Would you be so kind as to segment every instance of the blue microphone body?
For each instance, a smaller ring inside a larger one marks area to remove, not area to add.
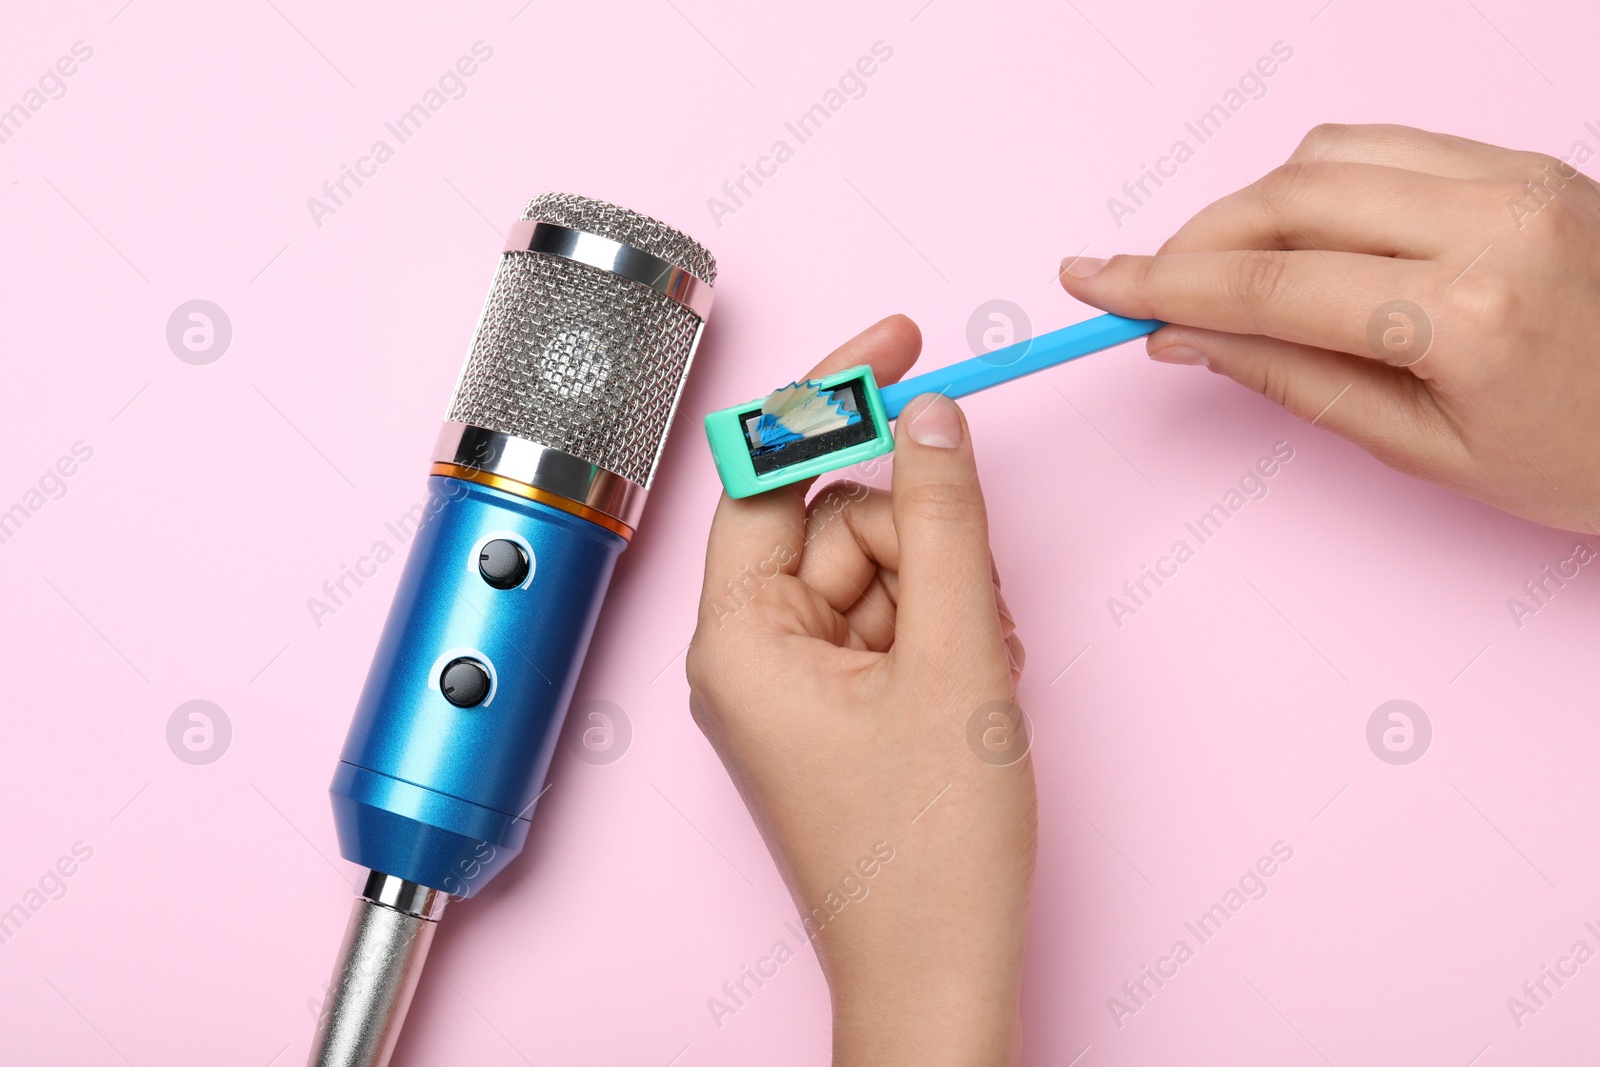
[[[620,536],[586,519],[502,491],[451,477],[430,477],[430,494],[330,790],[344,858],[363,866],[460,897],[472,897],[521,850],[616,559],[628,543]],[[447,664],[467,658],[486,666],[491,686],[482,702],[466,709],[449,702],[439,683]],[[480,571],[485,545],[510,540],[528,559],[527,578],[510,588],[497,588]]]
[[[594,199],[549,193],[532,201],[513,225],[429,467],[429,494],[330,789],[341,853],[370,872],[355,902],[308,1060],[310,1067],[381,1067],[389,1061],[446,901],[474,896],[522,850],[615,564],[637,527],[711,305],[716,261],[698,242],[654,219]]]

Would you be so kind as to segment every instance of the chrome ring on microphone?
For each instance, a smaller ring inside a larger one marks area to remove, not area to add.
[[[392,909],[410,917],[437,923],[448,900],[447,893],[374,870],[369,875],[361,895],[363,899]]]
[[[627,478],[575,456],[512,435],[459,422],[444,423],[432,457],[432,473],[458,478],[502,489],[583,517],[629,539],[637,526],[648,491]]]
[[[703,321],[708,317],[714,298],[713,287],[691,273],[646,251],[591,233],[551,223],[524,219],[513,223],[504,252],[534,252],[561,257],[605,271],[644,285],[686,307]]]

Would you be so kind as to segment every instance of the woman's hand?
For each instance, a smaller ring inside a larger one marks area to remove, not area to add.
[[[1533,520],[1566,529],[1595,531],[1600,521],[1600,192],[1592,181],[1557,159],[1398,126],[1318,126],[1282,167],[1200,212],[1155,255],[1063,261],[1061,281],[1072,296],[1125,316],[1158,318],[1173,323],[1149,337],[1152,359],[1202,365],[1264,393],[1296,415],[1346,436],[1392,466]]]
[[[742,500],[722,499],[711,531],[698,627],[687,657],[692,711],[744,797],[793,896],[832,991],[835,1064],[1001,1064],[1015,1061],[1021,967],[1035,844],[1035,793],[1026,735],[1013,696],[1024,658],[989,553],[985,511],[964,416],[948,398],[914,400],[898,421],[892,492],[836,482],[807,506],[805,484]],[[897,380],[915,361],[921,338],[913,322],[897,315],[870,328],[820,363],[811,378],[870,362],[880,384]]]

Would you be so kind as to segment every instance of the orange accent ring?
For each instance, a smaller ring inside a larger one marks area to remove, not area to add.
[[[434,462],[429,470],[432,475],[450,477],[490,487],[561,510],[591,522],[616,534],[630,541],[634,530],[621,521],[586,505],[505,477],[481,470],[446,462]]]

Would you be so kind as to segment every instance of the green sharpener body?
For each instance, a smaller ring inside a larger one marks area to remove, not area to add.
[[[873,431],[871,438],[812,455],[809,449],[801,450],[805,455],[788,463],[781,462],[782,450],[769,454],[770,469],[758,470],[755,448],[746,430],[747,421],[759,417],[765,397],[714,412],[705,417],[705,430],[716,468],[729,497],[744,498],[860,463],[887,454],[895,447],[884,403],[870,367],[863,365],[813,381],[822,392],[857,385],[861,414]]]

